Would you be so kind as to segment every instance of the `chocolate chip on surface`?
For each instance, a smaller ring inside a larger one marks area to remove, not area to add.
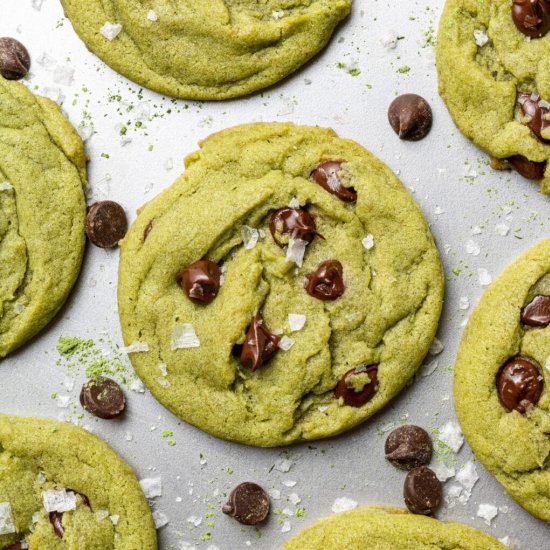
[[[378,365],[361,365],[346,372],[337,383],[334,393],[335,398],[342,398],[345,405],[356,407],[360,407],[372,399],[378,390],[379,386],[378,377]]]
[[[421,466],[429,464],[432,456],[433,448],[432,440],[427,432],[423,429],[417,426],[411,425],[404,425],[395,429],[388,435],[385,445],[385,458],[397,467],[401,469],[408,470]]]
[[[270,502],[267,494],[258,484],[251,482],[244,482],[235,487],[230,494],[228,502],[222,506],[223,513],[228,515],[245,525],[256,525],[265,521],[269,513],[270,507]]]
[[[86,233],[90,241],[95,245],[101,248],[114,248],[125,235],[128,229],[128,222],[123,208],[117,203],[113,201],[100,201],[91,205],[88,211],[86,222]]]
[[[144,230],[143,235],[143,240],[144,242],[147,238],[153,227],[153,220],[151,220]]]
[[[532,161],[521,155],[515,155],[506,159],[508,162],[519,174],[528,179],[535,180],[539,180],[543,178],[546,170],[546,161],[538,162]]]
[[[516,411],[522,414],[526,413],[529,408],[537,404],[543,391],[544,383],[540,368],[533,360],[522,357],[513,357],[501,368],[497,376],[497,390],[501,404],[509,411]]]
[[[222,273],[218,265],[211,261],[207,260],[200,260],[190,265],[181,271],[176,276],[176,280],[178,284],[184,291],[188,298],[195,303],[200,304],[208,304],[212,302],[219,292]]]
[[[513,0],[512,7],[512,18],[517,28],[524,34],[532,38],[540,38],[546,35],[550,30],[550,2],[547,0]]]
[[[303,208],[284,208],[276,211],[272,214],[269,225],[272,236],[277,245],[284,249],[287,246],[290,239],[299,239],[307,243],[311,243],[317,234],[316,229],[316,224],[314,218]]]
[[[243,344],[241,350],[239,358],[241,365],[250,368],[253,372],[272,359],[277,352],[280,339],[277,335],[270,333],[263,323],[262,316],[258,313],[253,318],[248,330]]]
[[[29,71],[31,62],[29,53],[23,44],[14,38],[6,37],[0,38],[0,74],[5,78],[9,80],[17,80],[23,78]]]
[[[343,161],[335,160],[328,160],[320,164],[312,171],[311,176],[313,180],[327,191],[345,202],[355,202],[357,199],[357,193],[353,187],[346,187],[343,185],[339,174],[342,169]]]
[[[411,470],[407,475],[404,484],[404,499],[407,507],[413,514],[428,515],[432,515],[440,504],[442,493],[441,484],[432,470],[424,465]]]
[[[550,132],[550,109],[546,107],[547,103],[542,101],[539,95],[527,92],[521,92],[518,96],[518,101],[521,112],[524,118],[523,122],[530,128],[533,133],[541,142],[550,144],[550,139],[543,137],[542,132]]]
[[[390,124],[393,129],[401,139],[409,141],[417,141],[422,139],[427,136],[431,129],[433,120],[432,109],[426,100],[420,96],[415,94],[403,94],[395,99],[390,105],[388,112],[388,117]]]
[[[316,270],[307,274],[304,280],[304,287],[309,295],[318,299],[326,301],[336,300],[344,294],[345,290],[345,286],[343,278],[343,266],[338,260],[329,260],[319,264]]]
[[[100,376],[90,380],[83,385],[80,395],[80,401],[82,405],[87,411],[96,416],[103,419],[111,419],[121,415],[125,408],[125,397],[123,392],[119,385],[113,380],[105,377]]]
[[[527,326],[544,327],[550,325],[550,296],[542,295],[536,295],[521,311],[521,322]]]

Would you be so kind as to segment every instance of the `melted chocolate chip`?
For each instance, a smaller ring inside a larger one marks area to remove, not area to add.
[[[409,470],[420,466],[429,464],[433,451],[433,447],[431,439],[428,433],[423,429],[417,426],[411,425],[406,425],[396,428],[391,432],[386,440],[385,447],[385,458],[400,469]]]
[[[550,144],[550,139],[547,139],[542,136],[542,131],[550,131],[550,109],[540,106],[541,98],[530,93],[523,92],[518,95],[518,102],[522,113],[527,119],[526,124],[540,141],[544,143]]]
[[[331,300],[336,300],[344,294],[345,290],[345,285],[343,279],[343,268],[341,263],[336,260],[329,260],[319,264],[316,270],[307,274],[304,280],[304,286],[308,294],[318,299],[326,301]]]
[[[436,510],[440,503],[442,494],[441,484],[432,470],[424,465],[411,470],[407,475],[404,484],[404,499],[407,507],[413,514],[430,515]]]
[[[533,360],[521,357],[513,357],[501,368],[497,376],[497,390],[501,404],[509,411],[516,411],[522,414],[526,413],[529,408],[537,404],[539,400],[543,390],[544,383],[540,368]]]
[[[24,45],[16,39],[8,37],[2,37],[0,40],[0,74],[5,78],[9,80],[17,80],[23,78],[28,72],[30,68],[30,56]]]
[[[528,179],[539,180],[543,178],[546,170],[546,161],[540,162],[531,161],[522,155],[515,155],[506,159],[508,162],[519,174]]]
[[[512,9],[512,18],[517,28],[524,34],[532,38],[540,38],[546,35],[550,30],[550,2],[547,0],[513,0]]]
[[[23,542],[25,541],[19,541],[21,542],[17,542],[7,547],[3,548],[3,550],[24,550],[28,548],[28,546],[23,546]]]
[[[307,244],[311,243],[317,234],[315,220],[307,210],[300,208],[284,208],[276,211],[272,214],[269,225],[271,233],[276,244],[282,248],[286,247],[290,238],[304,240]]]
[[[80,401],[82,405],[87,411],[96,416],[103,419],[111,419],[121,415],[125,408],[125,397],[123,392],[119,385],[113,380],[105,377],[100,376],[90,380],[83,385],[80,395]]]
[[[521,311],[521,322],[527,326],[544,327],[550,325],[550,296],[540,295],[536,295]]]
[[[113,201],[99,201],[90,206],[87,216],[86,223],[86,233],[90,241],[95,245],[101,248],[114,248],[118,243],[126,234],[128,227],[126,216],[123,208],[117,203]]]
[[[280,339],[277,335],[270,333],[263,323],[263,320],[260,314],[256,314],[253,318],[248,330],[240,352],[239,360],[242,365],[251,369],[253,372],[272,359],[277,352]]]
[[[143,235],[143,240],[145,241],[147,238],[153,227],[153,220],[151,220],[144,230]]]
[[[415,94],[403,94],[395,99],[390,105],[388,112],[388,117],[390,124],[393,129],[401,139],[409,141],[417,141],[422,139],[427,136],[431,129],[433,118],[432,109],[426,100],[420,96]]]
[[[218,265],[211,261],[207,260],[200,260],[190,265],[181,271],[176,276],[176,280],[179,285],[184,291],[188,298],[195,303],[200,304],[208,304],[212,302],[219,292],[222,273]]]
[[[320,164],[312,171],[311,176],[313,180],[327,191],[345,202],[355,202],[357,199],[357,193],[353,187],[344,187],[338,174],[342,168],[343,161],[333,160],[328,160]]]
[[[267,493],[258,485],[252,482],[244,482],[233,489],[229,496],[229,500],[222,508],[222,512],[234,518],[241,523],[245,525],[256,525],[262,523],[267,518],[270,508],[270,502]]]
[[[379,387],[378,376],[378,365],[361,365],[346,372],[338,382],[336,386],[334,394],[335,398],[343,398],[344,404],[353,407],[360,407],[372,399]],[[370,381],[361,387],[357,384],[358,380],[353,380],[360,375],[368,375]]]

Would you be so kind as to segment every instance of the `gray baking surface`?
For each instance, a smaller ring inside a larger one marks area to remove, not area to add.
[[[170,99],[141,88],[114,73],[85,48],[65,18],[58,0],[1,0],[0,36],[15,36],[30,48],[33,63],[28,84],[31,89],[63,100],[62,108],[75,127],[93,125],[94,135],[85,143],[89,156],[89,199],[109,198],[122,203],[133,221],[136,209],[166,187],[183,171],[182,158],[197,148],[197,141],[213,132],[235,124],[254,121],[286,121],[332,127],[342,136],[355,139],[387,163],[400,177],[424,211],[438,243],[446,274],[446,297],[438,337],[445,346],[432,365],[381,413],[348,435],[281,449],[256,449],[218,440],[176,419],[148,394],[125,389],[130,406],[123,420],[103,421],[82,413],[77,397],[85,374],[77,367],[67,380],[67,367],[56,364],[59,355],[55,348],[59,337],[68,335],[91,339],[107,350],[122,344],[116,307],[118,252],[88,247],[80,280],[57,320],[20,351],[3,361],[0,367],[0,411],[9,413],[64,418],[80,423],[104,439],[133,466],[139,478],[162,477],[163,493],[151,506],[167,515],[170,523],[159,529],[160,548],[234,549],[249,548],[275,549],[304,527],[329,514],[336,499],[345,497],[361,504],[402,505],[403,474],[383,459],[384,432],[405,420],[434,431],[455,418],[452,402],[452,367],[464,323],[482,293],[478,269],[486,269],[493,278],[518,255],[549,234],[549,204],[536,185],[512,173],[489,170],[486,156],[458,132],[438,95],[433,44],[443,0],[355,0],[351,17],[338,29],[327,49],[301,70],[272,89],[242,99],[218,103],[200,103]],[[550,548],[548,525],[526,514],[476,460],[479,479],[465,504],[453,499],[442,507],[436,517],[464,522],[498,537],[508,536],[517,548]],[[422,94],[434,108],[434,126],[428,138],[415,144],[400,141],[387,123],[387,107],[395,95],[407,92]],[[244,480],[256,481],[274,494],[270,520],[258,529],[245,527],[220,513],[225,496],[232,487]],[[466,443],[457,455],[444,449],[433,459],[460,467],[473,457]],[[499,513],[489,526],[477,514],[479,504],[498,505]],[[395,50],[383,45],[392,36],[399,36]],[[51,396],[70,396],[68,408]],[[446,492],[457,483],[453,477],[444,484]],[[173,430],[173,436],[162,437],[163,430]]]

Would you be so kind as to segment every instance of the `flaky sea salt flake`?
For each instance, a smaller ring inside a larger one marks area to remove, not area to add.
[[[149,10],[147,14],[147,19],[152,22],[156,22],[158,20],[158,16],[154,10]]]
[[[16,531],[12,510],[10,502],[0,502],[0,535],[5,535],[15,533]]]
[[[108,21],[101,27],[100,32],[107,40],[111,41],[119,35],[122,30],[122,25],[118,23],[114,24]]]
[[[189,323],[176,324],[172,334],[171,345],[171,350],[190,348],[196,348],[200,347],[200,341],[195,332],[193,324]]]
[[[453,452],[457,453],[460,449],[464,442],[464,438],[461,430],[457,422],[449,421],[443,425],[439,431],[438,437],[440,441],[449,447]]]
[[[444,347],[443,343],[437,338],[434,338],[434,339],[429,350],[430,355],[437,355],[439,354],[443,351]]]
[[[142,490],[146,498],[152,499],[158,497],[162,495],[162,481],[160,477],[156,478],[145,478],[139,481]]]
[[[486,268],[478,268],[477,273],[478,271],[478,279],[480,286],[486,286],[490,285],[492,281],[492,277]]]
[[[484,520],[487,525],[491,525],[491,521],[497,516],[498,512],[498,508],[491,504],[487,504],[483,503],[479,505],[476,515]]]
[[[245,225],[243,225],[241,233],[242,233],[243,243],[246,250],[253,249],[256,245],[259,239],[259,231],[255,228]]]
[[[160,510],[156,510],[154,511],[153,511],[152,515],[156,529],[159,529],[165,526],[169,523],[169,519],[167,515],[161,511]]]
[[[488,36],[486,35],[484,31],[477,29],[473,31],[473,33],[474,39],[477,46],[480,47],[484,46],[489,40]]]
[[[347,497],[341,497],[334,500],[332,505],[331,510],[335,513],[347,511],[354,509],[358,506],[357,502]]]
[[[288,313],[288,321],[291,331],[297,331],[301,330],[304,326],[306,321],[306,316],[302,314]]]
[[[149,351],[149,346],[147,342],[134,341],[130,345],[121,348],[121,351],[128,354],[130,353],[134,353],[145,352]]]
[[[363,247],[367,250],[371,250],[374,246],[374,237],[372,234],[368,234],[365,238],[362,239],[362,243]]]
[[[298,267],[302,267],[303,263],[303,260],[307,244],[307,242],[303,240],[290,238],[287,249],[286,254],[286,260],[289,261],[294,262]]]
[[[10,190],[14,188],[12,184],[11,184],[7,181],[3,181],[5,182],[0,182],[0,191],[5,191]]]
[[[76,509],[76,493],[64,489],[59,491],[53,490],[43,491],[42,494],[44,509],[48,512],[65,512]]]
[[[295,340],[285,335],[284,337],[283,335],[279,342],[279,348],[285,351],[286,351],[290,350],[295,343]]]

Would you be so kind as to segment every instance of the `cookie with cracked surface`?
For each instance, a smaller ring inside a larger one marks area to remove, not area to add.
[[[155,2],[154,11],[149,4],[134,0],[90,0],[85,5],[79,0],[61,0],[65,13],[88,48],[119,73],[144,86],[165,94],[186,99],[217,100],[239,97],[272,85],[295,71],[325,47],[336,27],[350,12],[352,0],[269,0],[252,2],[240,0],[202,0],[198,2],[178,0]]]
[[[121,245],[119,280],[119,309],[124,340],[147,342],[149,351],[130,354],[136,371],[160,402],[185,421],[219,437],[259,446],[273,446],[326,437],[348,430],[376,413],[405,386],[421,363],[433,340],[442,306],[443,280],[439,257],[431,233],[417,204],[390,170],[358,144],[338,137],[332,130],[281,123],[259,123],[234,127],[210,136],[186,160],[187,170],[175,183],[144,207]],[[181,272],[205,259],[220,269],[193,269],[186,285],[181,286]],[[198,295],[210,297],[208,301],[196,301]]]
[[[497,478],[511,496],[532,515],[550,522],[550,468],[547,461],[550,456],[550,373],[546,367],[550,349],[550,240],[545,240],[534,247],[510,265],[486,291],[471,317],[464,332],[457,357],[454,380],[454,401],[459,421],[468,441],[480,462]]]
[[[403,509],[373,506],[363,506],[350,511],[331,515],[305,529],[282,546],[281,550],[316,550],[320,548],[331,550],[343,548],[347,550],[423,550],[442,549],[485,550],[504,550],[508,548],[492,537],[481,531],[461,523],[445,522],[424,516],[410,514]]]
[[[63,547],[84,550],[157,550],[156,533],[148,503],[132,470],[109,446],[86,430],[67,423],[41,418],[0,415],[0,548],[8,548],[18,543],[25,543],[30,550],[54,550]]]
[[[436,51],[440,94],[444,100],[454,121],[463,134],[488,153],[493,159],[492,166],[499,169],[512,168],[525,177],[540,182],[541,191],[550,195],[550,1],[546,0],[447,0],[440,22]]]
[[[86,212],[84,189],[86,182],[86,158],[82,142],[76,131],[64,117],[56,104],[47,98],[33,95],[24,85],[0,78],[0,358],[5,356],[35,335],[54,317],[65,301],[80,271],[85,244],[84,231]]]

